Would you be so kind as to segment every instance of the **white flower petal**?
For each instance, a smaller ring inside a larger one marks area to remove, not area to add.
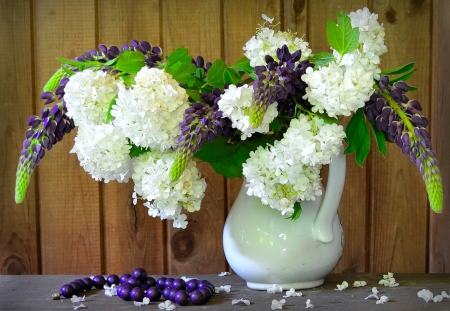
[[[417,295],[418,297],[423,299],[427,302],[428,302],[433,299],[433,293],[430,291],[426,289],[423,289],[417,293]]]
[[[284,299],[282,299],[278,301],[275,299],[273,299],[272,302],[271,309],[274,310],[278,309],[282,309],[284,304],[285,304],[286,300]]]
[[[73,306],[74,308],[74,310],[83,309],[87,309],[87,307],[83,304],[78,305],[80,306]]]
[[[342,284],[337,284],[337,288],[333,289],[336,290],[343,290],[347,288],[348,288],[349,284],[345,281],[344,280]]]
[[[437,302],[441,302],[443,300],[443,296],[441,295],[437,295],[433,297],[433,301],[436,303]]]
[[[311,302],[309,298],[306,302],[306,308],[314,308],[314,306]]]
[[[380,299],[376,301],[376,304],[383,304],[389,300],[389,299],[388,297],[383,295],[383,296],[380,297]]]
[[[283,290],[281,286],[277,284],[273,284],[272,287],[267,289],[267,292],[270,293],[282,293],[282,289]]]
[[[242,298],[240,299],[233,299],[232,301],[232,305],[239,304],[241,304],[250,305],[250,301],[249,300],[245,300]]]
[[[364,281],[356,281],[353,283],[353,287],[362,287],[367,285],[368,284]]]
[[[228,276],[232,274],[229,272],[222,272],[217,276]]]

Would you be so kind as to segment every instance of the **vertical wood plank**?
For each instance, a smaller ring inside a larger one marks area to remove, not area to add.
[[[258,25],[262,25],[264,21],[261,16],[263,14],[275,19],[274,22],[281,22],[281,13],[280,2],[271,0],[259,1],[247,1],[245,2],[232,0],[224,1],[224,52],[225,50],[224,60],[229,66],[243,56],[243,47],[250,38],[255,35]],[[244,180],[238,178],[226,179],[227,191],[227,210],[230,210],[238,194]],[[280,25],[276,28],[280,31]]]
[[[148,215],[148,210],[143,204],[142,200],[138,200],[138,205],[134,206],[131,197],[134,185],[131,178],[127,184],[119,183],[114,181],[103,185],[103,203],[105,250],[105,269],[107,274],[113,273],[117,274],[130,273],[134,268],[142,267],[152,274],[165,274],[165,228],[166,222],[162,222],[159,218],[153,218]],[[101,44],[120,46],[124,43],[129,44],[132,38],[140,41],[145,40],[154,45],[160,45],[160,31],[159,0],[136,0],[118,1],[105,0],[100,2],[99,11],[99,39]]]
[[[31,2],[26,0],[14,1],[1,0],[0,5],[0,45],[4,48],[0,50],[1,63],[0,70],[0,131],[0,167],[2,171],[0,178],[0,187],[2,194],[0,198],[0,274],[35,274],[40,273],[38,241],[39,228],[37,228],[38,221],[35,180],[36,174],[32,175],[27,195],[23,203],[17,205],[14,200],[15,174],[27,127],[26,119],[33,114],[33,58],[31,10]]]
[[[168,273],[174,274],[189,273],[215,273],[223,271],[226,267],[222,244],[222,235],[225,211],[225,184],[223,176],[216,174],[208,163],[203,163],[198,166],[208,185],[205,197],[202,202],[201,210],[194,213],[187,213],[189,224],[187,229],[172,229],[172,223],[168,222]],[[206,61],[212,61],[222,57],[222,21],[221,2],[217,0],[186,1],[176,0],[164,0],[162,9],[163,49],[166,55],[183,44],[194,58],[198,55],[202,55]]]
[[[450,162],[449,158],[450,150],[450,145],[447,140],[450,135],[450,109],[447,101],[450,96],[448,85],[450,66],[448,62],[448,56],[450,53],[450,22],[448,18],[450,15],[450,1],[436,0],[433,3],[433,13],[432,80],[431,87],[432,91],[431,98],[431,134],[433,145],[440,167],[444,192],[444,204],[442,214],[436,214],[432,211],[430,216],[429,243],[429,255],[428,272],[439,273],[446,273],[450,272],[450,242],[448,238],[450,235],[450,199]]]
[[[42,273],[47,274],[91,274],[100,273],[102,264],[101,251],[101,226],[99,199],[99,183],[95,182],[80,166],[78,159],[74,154],[68,152],[72,148],[76,130],[51,149],[39,166],[39,172],[42,257]],[[36,82],[38,93],[59,65],[55,57],[73,58],[84,53],[95,46],[95,0],[68,1],[46,0],[34,1],[36,25]],[[41,102],[37,109],[40,113]]]
[[[371,203],[372,240],[370,264],[370,272],[384,272],[388,271],[403,272],[425,272],[427,259],[428,203],[425,187],[420,174],[414,165],[401,152],[398,147],[389,143],[386,160],[377,153],[372,162]],[[388,53],[382,56],[382,69],[390,68],[415,61],[417,70],[409,83],[419,87],[418,91],[409,94],[410,99],[417,98],[421,103],[424,115],[429,116],[430,107],[429,84],[430,78],[429,69],[431,65],[430,60],[430,11],[430,1],[398,1],[374,1],[372,10],[379,14],[379,20],[384,23],[386,35],[385,43],[388,49]]]
[[[347,155],[346,182],[339,207],[338,212],[342,222],[344,233],[344,250],[340,261],[333,272],[359,272],[366,271],[368,251],[368,244],[366,240],[368,214],[367,179],[369,175],[367,171],[369,166],[370,156],[363,168],[359,167],[354,159],[354,154]],[[313,53],[328,52],[330,48],[326,35],[326,29],[327,19],[331,19],[335,20],[340,10],[343,10],[348,13],[367,6],[367,1],[363,0],[351,0],[331,1],[322,0],[308,2],[309,7],[308,26],[309,32],[307,36]],[[344,118],[343,126],[348,122],[348,118]],[[327,168],[322,171],[327,173]]]

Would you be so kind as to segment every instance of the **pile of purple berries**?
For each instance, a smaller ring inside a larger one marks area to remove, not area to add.
[[[115,285],[117,288],[117,295],[124,300],[140,302],[146,297],[152,302],[160,301],[161,297],[181,306],[185,306],[190,302],[195,305],[200,305],[209,301],[214,294],[215,288],[213,284],[206,280],[191,279],[187,282],[180,278],[161,277],[156,280],[151,276],[147,275],[147,272],[142,268],[137,268],[130,274],[124,274],[120,277],[114,274],[110,275],[106,278],[101,275],[95,275],[92,279],[88,277],[75,280],[69,284],[64,284],[60,290],[60,294],[65,297],[69,298],[93,287],[101,290],[105,284],[109,286]]]

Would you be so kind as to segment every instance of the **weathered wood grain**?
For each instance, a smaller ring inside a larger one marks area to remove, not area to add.
[[[358,274],[332,274],[325,281],[324,285],[316,288],[301,290],[303,297],[293,297],[287,298],[283,310],[306,310],[306,302],[308,298],[314,306],[314,310],[335,311],[339,310],[352,311],[377,311],[446,310],[450,310],[450,300],[446,298],[440,303],[426,302],[417,296],[417,292],[425,288],[431,291],[436,295],[445,290],[448,294],[449,274],[396,274],[394,276],[401,286],[391,288],[378,285],[378,281],[383,278],[381,274],[356,273]],[[68,310],[80,303],[72,303],[69,299],[57,300],[52,300],[51,295],[58,290],[60,286],[73,280],[82,277],[82,275],[50,275],[46,276],[0,276],[0,310]],[[216,287],[223,285],[231,285],[230,293],[222,292],[214,295],[212,299],[204,305],[196,306],[189,304],[183,307],[176,305],[177,309],[220,311],[223,310],[271,310],[272,299],[281,300],[287,289],[283,289],[283,293],[270,294],[265,291],[256,291],[247,288],[244,281],[236,275],[221,277],[201,274],[187,276],[210,280]],[[116,296],[112,297],[105,296],[103,290],[94,289],[83,293],[86,297],[83,303],[89,310],[127,310],[136,308],[132,302],[123,300]],[[375,299],[365,299],[371,292],[372,287],[377,287],[380,292],[379,296],[386,295],[390,300],[384,304],[377,304]],[[249,306],[242,304],[232,306],[232,299],[245,299],[251,301]],[[362,280],[367,281],[367,286],[358,288],[351,287],[353,281]],[[337,284],[341,284],[346,280],[351,286],[343,291],[334,290]],[[141,307],[147,310],[159,310],[158,305],[162,300]]]
[[[428,215],[427,195],[420,173],[396,145],[389,143],[386,160],[378,152],[373,159],[370,185],[371,205],[371,240],[370,271],[377,272],[389,271],[393,270],[399,272],[425,272],[427,257],[427,237]],[[409,84],[420,86],[419,90],[408,95],[410,99],[417,98],[421,103],[424,115],[429,116],[431,106],[429,93],[430,69],[430,20],[431,16],[430,1],[412,1],[408,2],[400,1],[374,1],[373,10],[378,13],[380,22],[384,23],[386,35],[385,42],[389,52],[382,56],[382,69],[391,68],[415,61],[417,69]]]
[[[31,6],[30,1],[13,1],[2,0],[0,4],[0,46],[5,47],[0,50],[0,58],[3,62],[0,66],[0,125],[0,167],[2,171],[0,178],[0,234],[0,274],[34,274],[40,272],[39,259],[39,228],[36,197],[36,174],[32,175],[26,198],[19,206],[14,201],[15,176],[17,165],[26,131],[28,127],[26,122],[28,116],[34,114],[33,107],[33,62],[32,31]]]
[[[133,205],[131,196],[133,192],[134,183],[131,178],[128,183],[111,182],[102,185],[104,234],[105,272],[118,274],[129,273],[139,266],[146,269],[148,273],[165,273],[166,249],[165,245],[166,223],[157,218],[148,217],[148,209],[143,204],[142,200],[139,200],[137,206]],[[99,40],[101,44],[121,46],[123,43],[130,44],[130,40],[135,39],[139,41],[145,40],[154,45],[160,45],[160,30],[159,1],[108,1],[100,1],[99,10]],[[117,27],[117,25],[124,25],[124,27]]]
[[[448,103],[450,96],[450,92],[448,87],[448,83],[450,72],[450,66],[448,60],[448,55],[450,55],[450,22],[448,18],[450,15],[450,1],[438,0],[433,2],[433,34],[432,57],[431,102],[431,135],[434,148],[439,164],[441,172],[444,194],[444,204],[442,214],[436,214],[430,211],[428,270],[430,272],[450,272],[450,246],[447,239],[450,235],[450,205],[448,199],[450,195],[450,145],[447,140],[450,135],[450,109]]]
[[[77,156],[69,153],[72,147],[76,131],[73,131],[57,144],[48,152],[38,168],[39,178],[39,189],[41,233],[42,274],[60,274],[75,271],[79,273],[98,273],[101,269],[101,259],[102,253],[99,184],[92,179],[80,166]],[[37,93],[33,99],[37,101],[43,86],[60,65],[54,58],[58,57],[71,58],[83,54],[95,45],[95,10],[94,1],[87,0],[71,1],[43,0],[34,2],[36,28],[35,26],[36,38],[35,50],[36,60],[36,83]],[[36,110],[40,112],[43,105],[40,100]]]
[[[200,211],[193,213],[187,213],[189,224],[187,229],[173,229],[171,221],[168,225],[168,245],[167,249],[168,263],[168,273],[175,273],[212,273],[224,271],[226,267],[222,244],[222,233],[225,215],[225,181],[224,177],[215,173],[208,163],[202,163],[197,166],[207,182],[207,187]],[[163,1],[162,14],[162,25],[164,41],[163,48],[167,55],[172,51],[180,46],[184,46],[188,49],[191,56],[195,58],[199,55],[203,56],[205,60],[213,62],[215,59],[222,58],[222,21],[220,1]]]
[[[334,271],[335,272],[356,272],[367,271],[366,260],[368,255],[367,232],[368,209],[369,205],[367,193],[368,184],[366,179],[370,177],[369,168],[369,158],[362,168],[357,165],[353,154],[347,155],[346,181],[338,211],[344,230],[344,251],[341,259]],[[313,1],[309,2],[308,14],[308,32],[307,37],[313,53],[328,52],[330,48],[326,35],[326,29],[327,19],[337,20],[337,15],[341,9],[347,12],[351,12],[363,7],[367,6],[367,1],[356,0],[352,1]],[[349,118],[344,118],[343,126],[348,122]],[[327,172],[326,167],[322,172]]]

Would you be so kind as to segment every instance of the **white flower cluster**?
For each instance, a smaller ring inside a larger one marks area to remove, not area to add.
[[[284,45],[288,47],[290,52],[293,53],[298,50],[301,50],[301,57],[299,61],[302,61],[311,55],[311,50],[309,47],[309,43],[300,38],[296,37],[294,33],[280,31],[276,32],[272,29],[265,27],[257,32],[256,36],[254,36],[247,42],[243,48],[245,52],[244,55],[250,60],[250,64],[252,67],[264,65],[266,64],[264,56],[269,55],[278,60],[276,54],[276,50]]]
[[[260,147],[255,151],[250,153],[250,157],[243,165],[243,173],[246,179],[247,194],[261,198],[262,203],[280,211],[284,215],[291,215],[294,211],[294,204],[298,201],[313,200],[322,193],[320,182],[320,169],[322,165],[330,163],[332,156],[338,154],[345,134],[342,127],[335,124],[326,124],[319,118],[314,117],[310,119],[307,115],[302,115],[297,119],[292,120],[288,130],[280,141],[276,141],[273,146],[266,148]]]
[[[183,121],[184,111],[189,107],[188,100],[188,96],[185,90],[179,86],[177,81],[169,74],[160,69],[143,67],[138,73],[135,79],[136,83],[131,89],[126,89],[123,83],[119,83],[119,93],[116,102],[111,111],[111,115],[115,117],[113,124],[122,130],[125,134],[135,145],[150,149],[165,150],[176,146],[178,138],[181,132],[179,124]]]
[[[177,182],[169,182],[168,173],[176,155],[172,148],[177,146],[177,140],[181,132],[179,125],[183,120],[185,109],[189,107],[187,94],[169,74],[160,69],[143,67],[136,75],[134,85],[127,89],[121,79],[116,79],[108,73],[101,71],[85,70],[72,75],[65,88],[65,99],[68,110],[68,115],[74,118],[78,131],[71,153],[76,153],[82,167],[96,180],[127,182],[131,176],[135,184],[134,198],[141,197],[149,201],[143,204],[148,207],[150,216],[174,220],[173,227],[185,228],[187,224],[186,215],[180,214],[183,208],[190,212],[199,210],[207,183],[201,178],[195,162],[191,161]],[[131,147],[129,140],[138,147],[151,148],[151,151],[132,160],[129,154]],[[117,96],[116,104],[111,107],[112,122],[105,123],[111,100]]]
[[[111,101],[118,93],[117,82],[115,78],[106,72],[87,69],[71,76],[69,81],[65,87],[65,93],[64,98],[68,110],[67,115],[74,120],[75,125],[80,126],[87,124],[101,124],[105,122],[108,109]]]
[[[133,159],[133,172],[132,176],[135,185],[134,188],[135,192],[133,195],[136,204],[137,195],[148,201],[144,205],[149,208],[148,214],[153,217],[159,216],[162,219],[174,219],[173,226],[177,228],[186,228],[187,223],[185,215],[181,213],[183,207],[190,212],[199,210],[201,201],[203,199],[206,186],[205,180],[200,178],[200,174],[194,161],[190,161],[184,172],[177,181],[171,182],[167,176],[175,157],[175,152],[171,151],[159,151],[155,150],[141,155]]]
[[[332,50],[336,60],[316,70],[308,68],[305,75],[302,76],[302,80],[308,84],[304,98],[309,100],[313,107],[314,112],[318,111],[322,113],[326,112],[330,117],[336,117],[341,115],[348,116],[355,111],[363,106],[373,92],[373,88],[374,78],[379,78],[380,71],[379,67],[380,61],[380,56],[387,51],[384,41],[384,27],[377,22],[378,15],[370,13],[368,9],[365,8],[349,14],[353,27],[358,27],[360,33],[359,42],[361,49],[357,48],[352,52],[341,56],[337,51]]]
[[[236,87],[235,85],[230,85],[221,96],[220,100],[218,102],[219,109],[223,112],[223,117],[229,117],[232,122],[232,127],[241,131],[241,139],[244,140],[256,132],[261,133],[265,133],[269,131],[269,125],[278,114],[277,107],[278,106],[277,102],[272,103],[268,108],[263,118],[261,125],[257,128],[252,127],[250,123],[250,119],[248,114],[248,110],[252,103],[254,91],[252,87],[248,85],[244,85],[240,87]]]

